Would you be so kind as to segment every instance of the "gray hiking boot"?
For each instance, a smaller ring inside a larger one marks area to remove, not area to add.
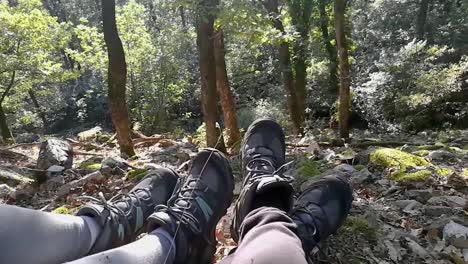
[[[268,119],[259,119],[250,125],[244,137],[241,151],[242,155],[242,165],[244,178],[241,192],[235,207],[235,213],[231,227],[231,235],[235,241],[239,241],[239,229],[246,215],[254,209],[263,206],[270,206],[279,208],[285,211],[289,211],[292,207],[293,199],[293,193],[292,178],[285,175],[280,171],[285,162],[285,142],[283,130],[275,121]]]
[[[193,161],[189,174],[184,184],[173,196],[168,203],[168,206],[160,206],[156,209],[154,214],[149,217],[148,222],[148,227],[150,231],[160,227],[165,230],[174,237],[176,250],[175,263],[185,263],[192,264],[196,263],[205,264],[211,263],[216,249],[215,229],[218,222],[226,212],[232,201],[233,197],[234,181],[229,162],[222,153],[214,149],[203,149],[198,154]]]
[[[145,230],[146,222],[147,217],[153,213],[156,206],[167,203],[175,188],[179,178],[178,173],[166,168],[160,167],[152,172],[144,178],[127,194],[120,194],[106,201],[101,192],[99,200],[93,197],[84,197],[93,201],[79,210],[77,215],[89,216],[95,218],[102,227],[102,230],[95,243],[91,249],[90,254],[99,252],[126,244],[133,240]]]

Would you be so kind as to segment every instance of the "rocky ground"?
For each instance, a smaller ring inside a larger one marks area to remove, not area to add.
[[[288,138],[287,160],[293,161],[286,169],[286,173],[295,176],[298,193],[317,177],[329,174],[342,174],[348,177],[353,186],[355,198],[350,216],[340,230],[325,241],[309,255],[317,263],[468,263],[468,219],[467,215],[468,183],[468,131],[422,132],[416,135],[374,135],[364,131],[356,131],[351,142],[346,144],[333,139],[331,130],[313,131],[305,138]],[[192,138],[176,139],[159,135],[148,138],[135,139],[138,156],[126,159],[116,156],[117,152],[111,136],[97,129],[59,140],[49,140],[44,143],[29,143],[0,148],[0,203],[4,203],[56,213],[74,213],[85,201],[79,196],[96,196],[99,191],[107,198],[129,189],[157,165],[169,166],[184,175],[190,166],[190,158],[196,154],[198,147],[192,143]],[[232,212],[230,208],[226,217],[221,220],[217,232],[217,237],[220,244],[216,258],[223,258],[235,245],[229,234],[229,225]],[[239,193],[241,176],[239,156],[234,154],[230,156],[237,183],[235,193]]]

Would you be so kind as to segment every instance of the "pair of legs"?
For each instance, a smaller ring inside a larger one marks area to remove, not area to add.
[[[214,234],[216,225],[232,202],[234,183],[229,163],[223,155],[215,150],[207,149],[201,151],[194,160],[189,175],[183,184],[179,184],[179,176],[174,172],[162,167],[146,177],[127,195],[116,197],[107,202],[103,197],[84,207],[74,216],[57,215],[9,206],[0,206],[0,263],[61,263],[67,261],[74,263],[154,263],[158,264],[185,263],[211,263],[216,247]],[[285,162],[285,146],[283,132],[279,125],[270,120],[258,120],[250,126],[244,138],[242,152],[244,178],[242,191],[236,203],[235,212],[231,233],[239,245],[235,252],[220,262],[223,263],[307,263],[307,254],[316,244],[338,228],[347,215],[352,199],[352,193],[345,179],[338,176],[329,176],[318,180],[313,184],[294,201],[291,179],[281,173],[281,167]],[[146,225],[149,234],[131,243],[143,230]]]

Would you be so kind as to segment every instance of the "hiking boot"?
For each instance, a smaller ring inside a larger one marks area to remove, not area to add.
[[[100,199],[92,197],[82,197],[91,200],[93,203],[88,204],[79,210],[77,215],[94,217],[102,227],[101,232],[89,253],[92,254],[123,245],[129,243],[145,230],[146,222],[147,217],[153,213],[156,206],[162,204],[166,204],[174,191],[179,178],[178,173],[166,168],[161,167],[152,171],[135,186],[129,193],[119,194],[106,201],[102,193],[99,193]]]
[[[291,216],[298,227],[298,235],[301,239],[304,250],[307,254],[321,241],[327,238],[330,234],[335,233],[345,220],[349,212],[353,198],[351,188],[345,177],[333,175],[329,175],[321,178],[307,187],[305,191],[297,198]]]
[[[235,213],[231,227],[231,236],[237,243],[239,240],[239,233],[240,227],[246,215],[254,209],[263,206],[277,207],[285,211],[290,211],[293,203],[293,193],[292,178],[284,175],[281,171],[285,161],[285,141],[283,131],[279,124],[272,120],[268,119],[259,119],[250,125],[244,137],[241,151],[242,159],[242,167],[244,178],[241,192],[235,206]]]
[[[233,197],[234,181],[230,165],[228,161],[221,152],[214,149],[203,149],[197,155],[193,161],[189,174],[184,184],[170,199],[167,206],[158,206],[155,211],[148,219],[148,227],[149,231],[160,228],[168,232],[174,239],[176,250],[175,263],[201,263],[206,264],[211,263],[215,252],[217,243],[215,237],[215,231],[217,223],[226,212],[232,201]]]

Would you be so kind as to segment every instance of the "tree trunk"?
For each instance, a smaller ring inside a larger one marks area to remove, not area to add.
[[[417,38],[421,40],[425,39],[424,38],[426,25],[427,14],[428,10],[429,0],[421,0],[420,5],[420,6],[417,17],[416,26],[416,30]]]
[[[127,73],[125,57],[123,46],[118,34],[115,17],[115,0],[102,0],[102,12],[104,37],[108,53],[109,64],[108,67],[108,89],[109,105],[112,121],[116,129],[118,144],[119,144],[121,153],[125,153],[129,156],[134,156],[135,154],[131,137],[128,109],[126,101],[126,81]]]
[[[9,141],[13,139],[13,137],[10,129],[9,128],[3,108],[2,104],[0,102],[0,129],[2,136],[3,140],[8,142]]]
[[[330,93],[334,95],[338,93],[339,89],[338,76],[338,70],[337,53],[336,48],[331,42],[331,37],[328,30],[328,16],[326,12],[326,0],[319,0],[320,25],[320,27],[325,47],[328,55],[329,61],[329,89]]]
[[[182,31],[185,33],[187,33],[187,29],[185,13],[184,6],[180,6],[179,8],[179,12],[181,20]]]
[[[350,107],[350,67],[348,55],[347,44],[345,30],[345,18],[346,0],[335,0],[334,11],[334,20],[337,46],[339,58],[340,80],[339,105],[339,130],[341,138],[349,138],[349,129]]]
[[[196,21],[197,43],[199,54],[199,65],[201,77],[201,96],[203,115],[206,128],[206,142],[208,147],[214,147],[224,151],[221,146],[225,144],[219,144],[221,140],[219,131],[216,126],[218,116],[216,82],[216,71],[213,42],[214,22],[214,14],[217,4],[217,0],[206,0],[201,2],[197,9]]]
[[[241,137],[238,126],[237,121],[235,105],[234,99],[231,91],[227,74],[225,59],[224,37],[222,29],[218,29],[214,34],[214,50],[216,70],[216,75],[217,91],[220,98],[220,101],[224,117],[224,121],[228,137],[227,141],[227,145],[231,147],[236,143],[240,141]]]
[[[307,104],[307,78],[306,80],[307,74],[306,75],[307,67],[305,59],[307,55],[304,46],[306,42],[305,38],[301,38],[300,43],[296,44],[295,49],[295,58],[294,63],[295,81],[296,93],[297,99],[298,109],[301,127],[303,126],[305,119],[305,115]]]
[[[28,90],[28,93],[39,116],[43,123],[43,129],[44,133],[46,133],[48,128],[48,124],[45,113],[42,110],[40,106],[36,96],[33,90],[29,89],[31,90]]]
[[[287,98],[288,107],[291,119],[293,123],[294,133],[301,134],[303,130],[302,129],[301,116],[299,103],[298,103],[296,91],[294,87],[294,78],[291,65],[291,58],[290,53],[289,46],[288,42],[282,42],[279,46],[279,61],[283,79],[283,84],[286,92]],[[281,20],[279,19],[278,0],[268,0],[262,2],[265,8],[270,14],[273,26],[278,30],[284,34],[285,32],[283,24]]]

